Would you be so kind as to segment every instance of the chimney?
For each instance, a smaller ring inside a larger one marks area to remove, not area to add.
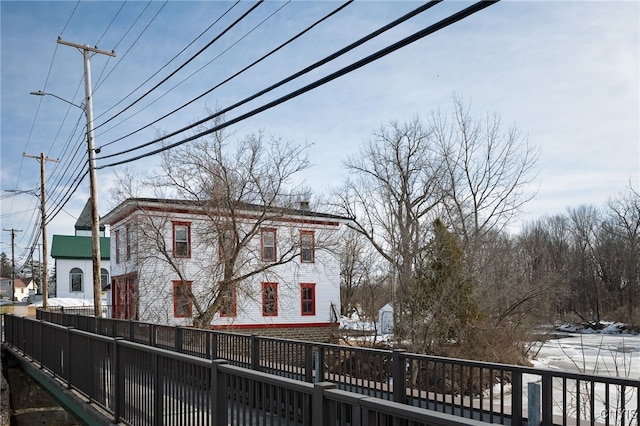
[[[300,201],[299,204],[299,208],[300,210],[309,211],[310,208],[309,201]]]

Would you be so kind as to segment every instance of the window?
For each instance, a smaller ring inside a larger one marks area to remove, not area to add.
[[[276,229],[261,229],[261,242],[262,260],[268,262],[274,262],[276,259]]]
[[[79,268],[72,268],[70,272],[70,292],[83,292],[83,271]]]
[[[222,297],[222,301],[220,307],[220,317],[235,317],[237,312],[236,311],[237,306],[236,299],[236,288],[235,284],[229,284],[225,286],[221,281],[219,284],[220,290]]]
[[[115,234],[114,238],[115,242],[115,260],[116,264],[120,264],[120,232],[119,230],[115,230]]]
[[[190,223],[178,222],[173,222],[173,251],[174,257],[190,257]]]
[[[262,288],[262,310],[263,316],[278,316],[277,283],[270,283],[264,282]]]
[[[192,281],[172,281],[173,287],[174,315],[177,318],[188,318],[192,316],[192,299],[191,297]]]
[[[301,315],[315,315],[315,284],[307,283],[301,285]]]
[[[126,260],[130,260],[132,251],[132,244],[134,237],[133,233],[133,229],[134,228],[129,225],[126,226],[125,241],[125,254]]]
[[[301,263],[314,263],[314,231],[300,231],[301,258]]]
[[[109,279],[109,273],[107,269],[103,268],[101,268],[101,288],[103,291],[107,289],[108,288],[110,284]]]

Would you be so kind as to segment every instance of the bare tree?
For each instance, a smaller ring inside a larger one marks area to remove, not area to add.
[[[415,267],[417,259],[428,243],[429,225],[434,218],[435,208],[441,200],[441,174],[439,161],[429,139],[429,132],[416,118],[407,123],[392,122],[388,127],[381,128],[356,156],[351,157],[345,164],[352,175],[345,186],[335,193],[334,203],[342,215],[355,218],[352,228],[363,235],[390,266],[392,273],[393,298],[396,305],[393,313],[397,317],[404,309],[404,300],[416,287]],[[394,332],[400,336],[404,334],[403,323],[396,319]],[[410,317],[410,311],[401,313]]]
[[[293,229],[278,231],[278,248],[271,263],[259,261],[261,254],[255,247],[255,237],[259,237],[263,229],[300,207],[300,202],[309,200],[310,190],[293,182],[294,175],[309,166],[305,155],[306,145],[298,145],[275,138],[267,140],[262,133],[250,135],[235,143],[233,147],[223,133],[215,133],[209,138],[201,139],[163,153],[160,172],[145,179],[145,184],[164,196],[169,195],[184,200],[207,219],[191,229],[195,236],[192,250],[207,254],[198,258],[199,264],[194,266],[195,259],[187,261],[173,255],[173,249],[166,239],[167,229],[171,229],[169,213],[154,211],[139,215],[136,224],[139,256],[135,268],[151,276],[156,272],[143,269],[159,263],[169,266],[182,283],[188,283],[196,272],[200,281],[208,284],[192,290],[190,285],[182,285],[194,307],[193,326],[208,329],[215,314],[226,307],[232,297],[238,302],[258,297],[251,286],[252,279],[258,276],[277,276],[278,266],[289,263],[301,255],[301,235]],[[318,230],[314,235],[314,246],[317,251],[326,247],[327,236]],[[172,299],[166,295],[157,294],[169,303]],[[130,184],[124,190],[136,190],[136,185]]]
[[[482,262],[483,245],[500,232],[514,219],[524,204],[532,199],[535,194],[527,189],[531,183],[538,156],[536,151],[514,126],[504,130],[498,114],[487,114],[482,120],[471,115],[469,106],[460,98],[453,96],[453,114],[433,113],[430,118],[431,136],[439,150],[446,179],[441,213],[443,218],[461,237],[469,266],[479,270],[486,262]]]

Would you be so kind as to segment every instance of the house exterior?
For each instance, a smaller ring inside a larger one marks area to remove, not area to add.
[[[88,201],[75,225],[75,235],[52,235],[51,257],[55,260],[56,281],[54,290],[50,288],[49,297],[82,299],[92,304],[94,299],[93,286],[92,242],[91,233],[91,213],[90,204]],[[100,245],[102,296],[102,304],[107,304],[110,298],[109,288],[110,284],[109,274],[110,262],[110,239],[105,236],[105,225],[100,224]]]
[[[143,198],[127,199],[102,219],[111,227],[111,277],[113,316],[172,325],[190,326],[210,306],[213,313],[202,326],[249,333],[326,341],[338,325],[340,298],[339,260],[333,252],[341,229],[349,220],[339,216],[310,212],[304,204],[298,209],[276,209],[243,203],[231,213],[226,210],[217,210],[192,201]]]
[[[14,287],[14,300],[20,302],[26,302],[30,300],[29,297],[34,294],[36,289],[34,280],[30,278],[26,279],[19,278],[15,278],[13,283]]]

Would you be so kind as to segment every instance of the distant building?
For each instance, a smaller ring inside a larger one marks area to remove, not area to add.
[[[56,280],[55,293],[49,293],[51,297],[80,299],[90,301],[94,301],[93,288],[93,272],[91,226],[91,213],[90,202],[87,202],[75,225],[75,235],[53,235],[51,251],[51,257],[55,259]],[[110,239],[105,236],[105,226],[100,224],[100,248],[101,268],[102,302],[105,306],[110,299],[110,277],[109,273],[110,263]]]
[[[33,279],[29,278],[22,279],[20,278],[14,278],[14,300],[21,302],[25,302],[29,300],[29,296],[35,292],[35,283]]]
[[[10,298],[11,288],[11,278],[0,277],[0,298]]]

